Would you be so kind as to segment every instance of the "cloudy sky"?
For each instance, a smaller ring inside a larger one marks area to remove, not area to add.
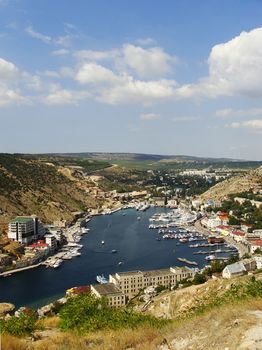
[[[79,152],[90,151],[133,152],[163,154],[178,154],[262,160],[262,0],[256,0],[61,0],[0,0],[0,152]]]

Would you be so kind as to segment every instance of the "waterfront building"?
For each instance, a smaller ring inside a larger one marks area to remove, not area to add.
[[[8,238],[15,241],[19,242],[23,244],[27,244],[42,237],[45,233],[45,230],[42,224],[39,219],[35,216],[28,217],[24,216],[19,216],[9,222],[8,229]]]
[[[107,297],[109,305],[113,307],[120,307],[125,305],[126,303],[126,297],[125,295],[115,284],[111,283],[107,283],[103,284],[97,284],[91,285],[91,294],[99,298],[103,297]]]
[[[195,275],[195,270],[185,267],[171,267],[168,269],[162,269],[147,271],[139,271],[119,272],[115,274],[109,276],[109,281],[115,285],[129,298],[131,298],[138,294],[140,290],[145,288],[149,286],[162,286],[171,288],[175,286],[182,280],[187,278],[191,278]]]
[[[45,242],[50,248],[51,252],[55,251],[57,247],[57,241],[55,236],[51,234],[46,234],[44,238],[45,238]]]

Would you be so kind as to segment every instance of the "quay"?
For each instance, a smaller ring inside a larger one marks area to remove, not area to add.
[[[244,254],[248,253],[248,247],[243,244],[240,243],[235,241],[230,237],[223,237],[227,243],[233,245],[238,249],[240,259]],[[210,236],[212,233],[207,229],[202,226],[200,220],[197,220],[194,225],[197,231],[206,236]]]
[[[12,275],[12,274],[27,270],[29,270],[35,268],[36,268],[42,265],[42,262],[34,265],[32,265],[23,267],[15,269],[14,269],[0,273],[0,276],[4,277],[7,276]]]

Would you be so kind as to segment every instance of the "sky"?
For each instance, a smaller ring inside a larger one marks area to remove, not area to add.
[[[172,155],[185,155],[256,160],[262,160],[262,0],[65,0],[0,0],[0,152],[17,153],[74,152],[128,152]]]

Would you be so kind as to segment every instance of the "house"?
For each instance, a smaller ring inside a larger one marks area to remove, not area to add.
[[[239,230],[234,230],[230,235],[236,242],[240,242],[242,243],[246,242],[246,237],[245,239],[246,234],[243,231]]]
[[[224,225],[220,225],[216,227],[216,231],[221,234],[221,235],[226,236],[230,235],[232,231],[232,227]]]
[[[250,251],[252,255],[257,249],[262,250],[262,240],[260,239],[261,240],[252,241],[250,244]]]
[[[125,295],[115,284],[111,283],[106,283],[104,284],[95,284],[91,285],[91,294],[99,298],[104,297],[108,299],[108,302],[110,306],[115,307],[120,307],[125,305],[126,303],[126,297]]]
[[[234,277],[242,275],[245,271],[246,273],[246,269],[243,263],[244,262],[236,262],[236,263],[228,265],[223,269],[222,273],[222,277],[225,278],[229,279]]]

